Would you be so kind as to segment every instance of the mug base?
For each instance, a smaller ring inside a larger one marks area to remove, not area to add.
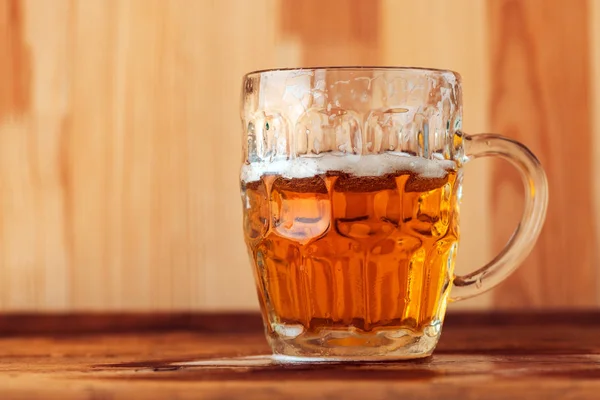
[[[441,324],[437,322],[429,325],[419,332],[409,329],[382,329],[371,332],[364,332],[352,327],[340,329],[322,329],[317,332],[303,332],[294,336],[285,333],[296,331],[288,326],[283,327],[275,326],[273,332],[267,336],[274,354],[274,359],[280,363],[325,362],[374,362],[417,359],[427,357],[431,355],[439,339],[441,331]]]

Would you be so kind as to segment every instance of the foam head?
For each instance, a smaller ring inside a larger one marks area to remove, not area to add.
[[[423,178],[441,178],[445,176],[448,170],[456,169],[456,163],[451,160],[434,160],[417,157],[406,154],[383,153],[375,155],[346,155],[340,156],[328,154],[316,157],[299,157],[289,160],[278,160],[270,162],[256,162],[243,165],[241,171],[241,180],[247,183],[257,181],[264,175],[278,175],[289,179],[296,178],[305,178],[325,174],[332,171],[343,172],[357,176],[380,176],[398,171],[409,171]]]

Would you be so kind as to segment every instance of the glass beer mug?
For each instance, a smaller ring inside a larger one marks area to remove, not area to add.
[[[547,181],[539,161],[523,144],[497,135],[468,135],[462,132],[461,77],[455,72],[434,69],[337,67],[331,68],[267,70],[246,74],[243,82],[241,112],[244,133],[241,181],[245,239],[252,264],[267,337],[275,356],[285,361],[368,360],[391,360],[430,356],[439,340],[447,303],[480,294],[504,280],[531,251],[543,225],[547,203]],[[459,214],[464,163],[483,156],[498,156],[511,162],[521,174],[525,188],[525,205],[522,219],[503,251],[490,263],[463,277],[453,273],[459,238]]]

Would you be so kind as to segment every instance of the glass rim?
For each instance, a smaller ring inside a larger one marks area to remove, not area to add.
[[[451,75],[455,78],[457,83],[460,83],[462,79],[461,75],[457,72],[453,70],[427,67],[405,66],[317,66],[315,67],[292,67],[272,68],[260,69],[251,71],[243,75],[243,79],[254,77],[267,73],[291,72],[298,73],[305,72],[328,71],[345,71],[349,72],[356,71],[375,71],[394,72],[403,73],[401,72],[441,75]]]

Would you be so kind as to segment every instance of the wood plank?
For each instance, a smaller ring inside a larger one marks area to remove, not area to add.
[[[531,1],[503,0],[489,2],[490,43],[493,49],[490,66],[492,83],[490,111],[492,130],[523,142],[539,157],[547,172],[550,186],[550,201],[546,224],[536,248],[519,271],[495,292],[495,302],[499,307],[532,308],[582,306],[596,306],[596,291],[598,256],[596,229],[594,216],[597,211],[592,199],[594,183],[592,175],[589,38],[587,1],[581,0],[571,2],[567,8],[559,1]],[[501,246],[514,227],[511,222],[518,216],[522,202],[520,191],[521,183],[512,175],[508,175],[505,167],[494,170],[492,196],[494,208],[492,222]]]
[[[590,29],[589,51],[591,56],[591,65],[593,88],[591,92],[592,110],[593,121],[592,134],[593,143],[592,147],[594,151],[593,159],[594,171],[593,176],[596,177],[600,176],[600,2],[591,0],[589,3],[590,8],[588,25]],[[594,181],[594,204],[596,205],[595,220],[596,232],[600,224],[600,211],[597,210],[600,203],[600,184]],[[600,305],[600,273],[597,274],[596,297],[596,305]]]
[[[588,306],[600,304],[600,275],[597,271],[596,229],[600,224],[600,187],[592,180],[600,171],[600,45],[599,2],[578,0],[566,7],[558,2],[443,0],[318,1],[170,0],[81,1],[5,0],[0,3],[0,80],[0,311],[257,309],[253,281],[241,234],[238,186],[239,149],[238,95],[241,75],[251,69],[318,64],[384,64],[433,66],[458,70],[464,77],[465,130],[471,133],[493,130],[525,141],[540,156],[550,172],[551,195],[549,219],[539,245],[520,274],[491,295],[451,306],[475,308],[505,307],[535,307]],[[462,215],[462,241],[457,270],[463,273],[491,259],[490,235],[495,231],[494,250],[509,236],[521,202],[517,181],[495,166],[494,179],[489,179],[490,164],[478,161],[467,167]],[[566,195],[579,192],[576,201]]]
[[[261,329],[239,332],[234,325],[217,335],[198,331],[128,332],[68,336],[51,334],[25,337],[0,337],[0,396],[4,399],[43,398],[47,399],[134,398],[164,399],[168,398],[189,399],[201,397],[207,399],[240,398],[254,399],[269,398],[361,399],[367,397],[371,399],[411,398],[420,399],[504,399],[508,398],[557,399],[595,399],[600,387],[600,349],[597,338],[600,334],[600,319],[597,314],[546,315],[544,320],[535,317],[523,319],[506,314],[502,320],[488,318],[487,314],[476,314],[446,326],[437,350],[432,357],[416,361],[366,364],[279,364],[268,357],[269,351]],[[539,321],[546,321],[541,330]]]
[[[487,29],[485,21],[487,7],[486,2],[467,0],[451,1],[428,0],[416,2],[408,0],[388,0],[383,2],[381,27],[382,47],[382,63],[386,65],[402,65],[451,69],[461,73],[463,81],[464,131],[471,133],[489,132],[489,115],[487,105],[489,93],[489,82],[487,64],[489,49],[486,41]],[[461,239],[456,268],[458,275],[475,270],[490,260],[492,256],[490,245],[491,239],[489,178],[490,164],[483,159],[466,166],[461,215]],[[482,309],[491,307],[491,294],[485,294],[474,299],[452,304],[449,309],[459,309],[463,308]]]
[[[219,40],[208,39],[211,44],[209,53],[189,49],[198,60],[205,63],[203,78],[207,83],[193,94],[202,102],[205,111],[195,124],[196,140],[194,148],[204,148],[206,153],[204,168],[196,172],[201,181],[192,186],[199,194],[198,203],[204,206],[204,218],[197,221],[204,234],[194,242],[194,246],[201,246],[206,258],[198,262],[204,269],[204,283],[205,301],[201,304],[204,309],[235,310],[257,309],[258,305],[252,272],[242,234],[242,218],[239,188],[239,170],[242,161],[241,152],[242,131],[239,116],[239,102],[243,74],[253,70],[276,67],[278,43],[277,32],[278,15],[274,0],[247,1],[237,0],[231,2],[215,1],[208,16],[206,38],[219,38]],[[196,23],[193,16],[188,23],[191,29]],[[199,73],[193,69],[188,72],[193,75]],[[182,6],[181,14],[187,10]],[[190,40],[197,41],[192,34]]]
[[[47,20],[37,24],[33,30],[29,30],[32,20],[26,10],[26,4],[21,1],[7,1],[0,4],[0,52],[4,61],[0,77],[0,182],[2,188],[0,196],[0,282],[0,309],[24,310],[39,307],[44,304],[57,308],[63,307],[67,297],[65,288],[66,276],[63,260],[64,243],[60,234],[56,236],[56,228],[60,231],[62,211],[59,168],[55,162],[55,155],[60,143],[59,133],[62,123],[64,100],[60,86],[64,81],[66,71],[56,69],[55,59],[64,57],[67,32],[64,28],[66,22],[61,16],[67,2],[57,1],[53,5],[40,4],[39,13],[45,13]],[[52,54],[46,50],[37,55],[40,48],[31,45],[31,39],[51,25],[46,21],[52,21],[53,29],[46,37],[45,48],[59,48]],[[35,61],[39,57],[47,62],[45,70],[38,70]],[[52,287],[48,288],[44,282],[52,282]],[[52,102],[44,102],[48,97],[52,97]],[[47,267],[57,267],[50,272]]]
[[[196,307],[245,309],[257,307],[252,278],[242,237],[238,181],[240,140],[238,102],[242,74],[250,70],[272,66],[275,55],[273,1],[228,0],[215,3],[207,1],[73,1],[13,0],[0,3],[0,54],[6,62],[0,68],[0,236],[0,310],[188,310]]]

